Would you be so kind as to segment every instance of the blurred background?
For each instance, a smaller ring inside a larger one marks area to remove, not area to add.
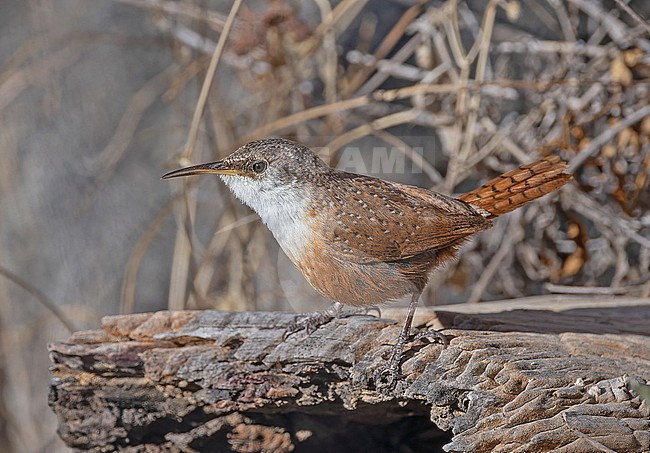
[[[289,137],[315,149],[333,166],[455,194],[469,190],[497,174],[552,152],[569,160],[577,178],[565,188],[503,218],[467,245],[460,259],[435,273],[422,299],[426,305],[486,301],[550,293],[648,296],[650,292],[650,104],[650,31],[648,2],[583,0],[459,1],[370,0],[338,1],[247,0],[235,8],[236,17],[213,79],[194,147],[186,146],[204,78],[233,2],[212,0],[0,1],[0,7],[0,451],[67,451],[56,435],[56,419],[47,406],[48,376],[47,342],[64,340],[72,330],[97,328],[103,315],[169,309],[273,310],[310,311],[329,306],[304,281],[254,214],[234,200],[215,176],[161,182],[160,175],[181,166],[220,159],[249,140],[271,136]]]

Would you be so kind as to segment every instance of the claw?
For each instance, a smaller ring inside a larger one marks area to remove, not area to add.
[[[287,339],[291,335],[304,329],[308,335],[309,335],[322,326],[337,318],[356,316],[366,316],[372,311],[376,311],[381,318],[381,312],[379,308],[375,306],[361,308],[343,313],[343,304],[335,303],[326,310],[309,314],[303,317],[291,325],[284,334],[283,341]]]
[[[293,323],[293,325],[288,328],[283,337],[283,342],[291,335],[304,329],[309,336],[312,333],[321,326],[328,323],[334,319],[341,316],[342,308],[342,304],[338,303],[334,303],[332,306],[325,310],[309,314],[297,321]]]
[[[449,345],[449,341],[446,336],[437,330],[432,329],[426,331],[420,332],[412,336],[411,341],[415,342],[425,338],[430,339],[434,337],[442,342],[443,346],[446,347]]]
[[[445,335],[435,330],[428,330],[416,334],[406,338],[402,336],[398,337],[398,341],[391,349],[389,357],[386,364],[376,376],[374,380],[378,389],[385,391],[392,390],[400,378],[400,368],[402,359],[404,355],[404,348],[407,342],[412,342],[420,340],[424,338],[429,338],[434,337],[442,342],[445,348],[449,343]]]
[[[283,340],[286,340],[289,336],[302,330],[306,331],[308,336],[321,326],[329,322],[337,316],[325,311],[310,314],[293,323],[286,331]]]
[[[392,389],[400,378],[400,366],[404,351],[405,341],[400,339],[399,339],[397,343],[392,347],[389,358],[385,366],[381,370],[378,377],[378,384],[388,389]]]

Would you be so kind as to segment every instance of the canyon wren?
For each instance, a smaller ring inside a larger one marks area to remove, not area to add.
[[[564,171],[567,164],[556,156],[550,156],[503,174],[474,190],[455,198],[417,187],[333,169],[306,147],[287,139],[265,139],[248,143],[221,161],[192,166],[167,173],[163,179],[200,174],[217,174],[239,200],[255,211],[273,234],[283,250],[311,285],[321,294],[335,303],[338,313],[342,304],[358,307],[367,307],[411,295],[406,318],[385,370],[393,381],[397,378],[400,362],[418,300],[433,269],[454,258],[470,235],[489,229],[493,219],[557,189],[573,178]],[[437,336],[444,340],[444,336],[432,331]]]

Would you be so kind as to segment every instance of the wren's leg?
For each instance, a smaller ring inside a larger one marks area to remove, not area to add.
[[[391,351],[388,361],[382,372],[382,376],[388,378],[386,384],[392,385],[397,382],[399,375],[400,363],[404,353],[404,347],[407,341],[410,337],[410,331],[414,315],[420,295],[420,293],[415,293],[412,298],[408,308],[407,315],[397,340]],[[426,337],[430,337],[434,336],[440,339],[446,346],[447,340],[443,334],[434,330],[430,330],[415,335],[413,340],[418,340]]]
[[[334,302],[328,309],[322,311],[309,314],[298,321],[288,329],[285,335],[285,339],[292,334],[304,329],[309,335],[321,326],[331,321],[336,318],[348,317],[349,316],[367,315],[372,311],[376,311],[380,317],[381,313],[378,307],[371,306],[346,312],[343,311],[344,305],[338,302]]]
[[[388,360],[382,372],[382,375],[388,378],[386,384],[392,384],[398,381],[400,362],[404,352],[404,347],[409,335],[415,310],[419,299],[420,293],[416,293],[412,297],[405,320],[396,342],[392,349]]]

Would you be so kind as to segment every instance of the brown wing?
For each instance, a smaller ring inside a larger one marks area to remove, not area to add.
[[[466,203],[449,197],[416,187],[353,174],[339,173],[329,195],[333,195],[334,220],[322,228],[322,238],[336,259],[358,263],[400,260],[424,253],[448,247],[461,238],[485,230],[491,226],[491,222],[487,220]]]

